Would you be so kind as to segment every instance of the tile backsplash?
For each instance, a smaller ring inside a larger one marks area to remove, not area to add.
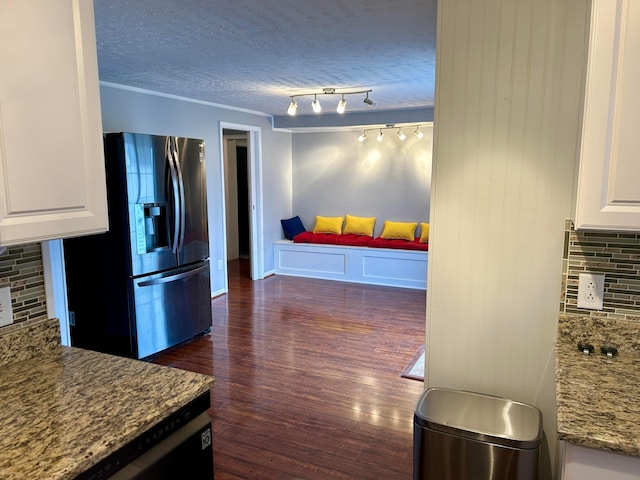
[[[41,248],[39,243],[9,247],[5,254],[0,255],[0,288],[10,284],[14,325],[33,320],[47,319],[46,301]],[[12,328],[10,326],[1,328]]]
[[[564,313],[629,320],[640,322],[640,234],[618,232],[574,231],[572,222],[568,220],[566,225],[563,261],[563,284],[560,311]],[[578,275],[585,272],[605,274],[603,311],[577,308]]]

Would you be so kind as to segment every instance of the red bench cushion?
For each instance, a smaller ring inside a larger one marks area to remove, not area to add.
[[[385,239],[381,237],[377,237],[368,244],[369,247],[380,248],[389,248],[411,250],[419,250],[428,251],[428,243],[424,243],[420,242],[420,238],[416,237],[413,241],[398,239]]]
[[[428,251],[428,243],[420,242],[419,237],[415,237],[413,241],[398,239],[385,239],[380,237],[374,238],[364,235],[303,232],[294,237],[293,242],[298,243],[331,244],[336,245],[356,246],[382,248],[386,248]]]
[[[293,240],[296,243],[304,243],[327,244],[353,246],[367,246],[373,239],[373,237],[364,235],[348,234],[319,233],[307,232],[302,232],[294,237]]]

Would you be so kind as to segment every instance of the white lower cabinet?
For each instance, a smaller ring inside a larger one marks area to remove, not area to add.
[[[640,60],[640,0],[592,0],[591,5],[591,22],[585,94],[576,216],[576,229],[640,231],[640,162],[637,155],[640,150],[640,136],[637,129],[640,124]]]
[[[0,245],[11,245],[99,232],[108,230],[105,176],[94,20],[92,0],[0,0],[0,137]]]
[[[575,445],[564,441],[560,441],[561,461],[561,467],[560,480],[569,480],[603,479],[610,480],[635,480],[640,479],[640,457],[636,457],[612,452]]]

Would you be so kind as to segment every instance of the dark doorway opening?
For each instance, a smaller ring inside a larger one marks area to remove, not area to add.
[[[237,178],[237,205],[238,227],[238,250],[240,258],[249,258],[250,254],[250,237],[249,198],[249,193],[247,155],[247,146],[236,146]]]

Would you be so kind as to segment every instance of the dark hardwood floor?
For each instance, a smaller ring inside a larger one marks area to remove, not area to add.
[[[160,354],[153,362],[216,376],[216,383],[212,390],[211,414],[214,436],[215,480],[238,479],[275,479],[406,480],[412,478],[413,411],[424,386],[423,382],[402,378],[400,374],[424,340],[426,295],[424,291],[278,276],[254,282],[249,280],[247,260],[229,262],[229,293],[212,300],[214,325],[210,334]]]

